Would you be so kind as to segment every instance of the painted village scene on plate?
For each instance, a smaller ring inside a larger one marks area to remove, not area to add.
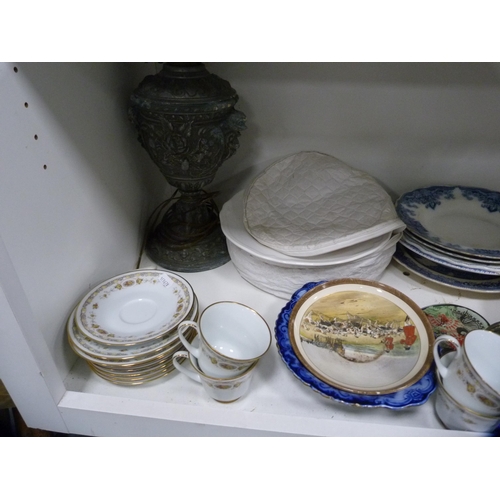
[[[308,362],[322,377],[348,389],[355,390],[359,388],[367,389],[395,385],[410,374],[419,360],[421,348],[421,340],[417,327],[407,313],[391,300],[385,297],[357,290],[349,290],[333,293],[317,300],[305,311],[301,318],[297,318],[300,323],[299,329],[300,349]]]

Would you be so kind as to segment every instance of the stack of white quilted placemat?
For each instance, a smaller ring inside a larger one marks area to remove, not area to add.
[[[225,204],[221,212],[221,225],[226,236],[231,257],[241,275],[256,286],[286,299],[306,282],[344,278],[378,279],[389,263],[405,225],[398,217],[392,199],[376,180],[367,173],[353,168],[332,156],[316,152],[301,152],[286,157],[272,164],[253,180],[244,191]]]

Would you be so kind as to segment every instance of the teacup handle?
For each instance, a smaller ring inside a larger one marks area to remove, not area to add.
[[[189,353],[185,351],[178,351],[174,353],[172,358],[174,367],[179,371],[183,373],[190,378],[195,381],[201,383],[201,377],[191,369],[185,367],[179,362],[177,358],[181,358],[188,359],[189,357]]]
[[[199,328],[197,323],[193,321],[187,320],[180,323],[178,327],[178,334],[181,342],[188,351],[194,356],[198,358],[200,354],[200,349],[195,347],[190,344],[184,336],[186,330],[191,327],[195,329],[199,333]]]
[[[453,361],[461,356],[461,346],[459,342],[455,337],[448,335],[441,335],[435,339],[433,349],[433,354],[435,363],[438,370],[443,379],[446,378],[448,372],[448,368],[442,363],[438,348],[441,343],[445,342],[453,344],[456,348],[456,355]]]

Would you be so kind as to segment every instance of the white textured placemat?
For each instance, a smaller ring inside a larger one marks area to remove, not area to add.
[[[246,189],[244,197],[244,223],[248,232],[260,243],[285,254],[293,256],[314,256],[349,246],[391,231],[405,227],[404,223],[399,219],[390,196],[369,174],[353,168],[331,156],[316,152],[301,152],[281,159],[264,170]]]

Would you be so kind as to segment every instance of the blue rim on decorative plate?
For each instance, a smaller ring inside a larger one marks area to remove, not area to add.
[[[393,393],[375,395],[359,394],[342,390],[324,382],[318,378],[305,367],[295,353],[289,337],[289,321],[293,309],[301,297],[310,290],[326,281],[308,283],[294,293],[289,301],[283,308],[279,314],[275,326],[275,335],[278,351],[285,364],[298,379],[313,390],[323,396],[344,404],[365,407],[383,407],[395,410],[403,409],[407,407],[421,405],[427,401],[436,388],[434,371],[432,367],[417,382],[410,386]]]
[[[435,244],[461,253],[487,257],[500,258],[500,193],[482,188],[458,186],[432,186],[412,191],[404,194],[395,202],[396,210],[400,218],[406,225],[408,230]]]
[[[496,293],[500,292],[500,276],[482,275],[465,271],[455,270],[429,260],[411,251],[398,242],[393,258],[397,262],[416,274],[431,281],[449,286],[454,288],[484,293]]]

